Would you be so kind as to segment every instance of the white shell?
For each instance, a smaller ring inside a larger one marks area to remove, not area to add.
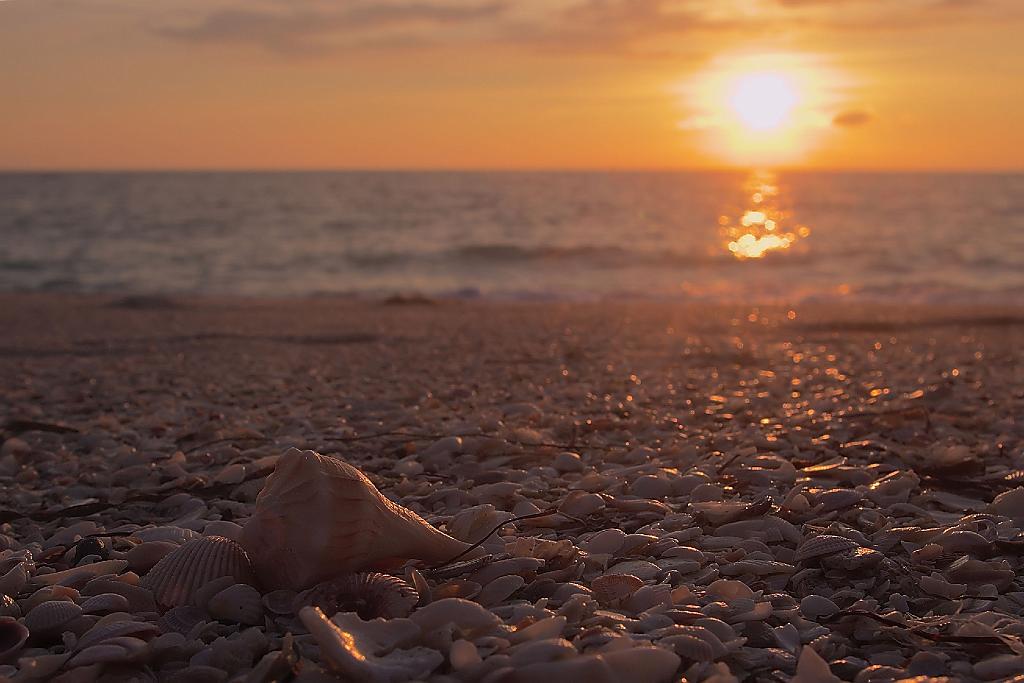
[[[368,569],[387,561],[414,559],[436,562],[447,560],[468,548],[466,544],[439,531],[413,512],[386,499],[360,470],[339,460],[321,456],[314,452],[291,449],[282,456],[257,499],[255,512],[244,526],[240,540],[252,559],[257,575],[265,588],[301,590],[340,574]]]
[[[214,579],[230,575],[237,583],[254,583],[254,578],[249,560],[244,550],[236,542],[220,537],[197,537],[187,542],[160,560],[142,580],[141,584],[152,591],[157,602],[165,607],[178,606],[188,604],[199,589]]]
[[[397,619],[386,622],[381,621],[382,627],[375,633],[368,630],[357,629],[343,621],[339,624],[328,619],[320,609],[313,607],[304,607],[299,614],[300,618],[320,646],[321,657],[333,670],[353,680],[387,683],[427,678],[445,659],[437,650],[417,646],[410,649],[395,649],[396,640],[408,640],[405,633],[380,638],[380,632],[386,629],[397,629],[399,621],[409,625],[409,634],[414,635],[419,631],[409,620]]]
[[[431,603],[415,611],[410,618],[426,633],[453,623],[458,628],[464,631],[488,631],[497,627],[501,621],[494,613],[471,601],[459,598],[445,598]]]

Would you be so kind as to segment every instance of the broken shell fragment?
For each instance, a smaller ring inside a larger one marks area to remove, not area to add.
[[[425,678],[444,661],[443,655],[432,649],[419,646],[408,649],[395,649],[394,643],[384,639],[374,637],[370,633],[344,629],[339,624],[329,620],[319,608],[306,606],[299,612],[300,619],[320,646],[321,656],[333,670],[351,679],[376,683],[394,683]]]
[[[300,590],[347,572],[356,572],[389,562],[416,559],[432,562],[444,561],[467,550],[470,546],[436,529],[416,514],[384,497],[360,470],[337,459],[322,456],[314,452],[291,449],[282,456],[257,499],[255,512],[242,529],[241,542],[252,558],[257,575],[266,588]]]

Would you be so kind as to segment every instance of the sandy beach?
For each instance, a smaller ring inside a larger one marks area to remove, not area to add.
[[[894,680],[916,676],[1002,681],[1024,672],[1024,588],[1020,574],[1024,544],[1024,424],[1024,310],[804,305],[794,310],[646,302],[592,303],[312,299],[276,300],[2,294],[0,300],[0,418],[6,426],[0,461],[0,575],[8,578],[1,614],[27,621],[34,607],[60,600],[79,606],[3,654],[0,675],[20,680],[283,680],[319,680],[345,656],[295,614],[293,595],[262,591],[257,619],[239,623],[204,599],[166,611],[139,585],[159,555],[201,533],[237,539],[276,460],[292,446],[338,457],[365,472],[382,493],[463,542],[474,542],[512,515],[550,514],[504,525],[482,544],[491,559],[436,573],[419,564],[391,572],[419,588],[415,637],[371,654],[368,672],[384,677],[388,661],[416,662],[392,680],[494,681],[605,676],[604,680]],[[98,624],[135,623],[102,652],[73,645]],[[481,613],[453,610],[431,631],[417,615],[455,598],[475,603]],[[101,562],[105,569],[45,579],[50,574]]]

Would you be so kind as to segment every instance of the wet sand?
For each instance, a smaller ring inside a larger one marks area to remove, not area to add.
[[[843,681],[872,665],[879,680],[920,673],[990,681],[1024,672],[1024,586],[1020,577],[1024,500],[994,498],[1022,481],[1024,426],[1024,311],[817,305],[790,309],[652,303],[379,302],[329,298],[300,300],[180,299],[0,294],[0,418],[7,426],[1,461],[4,569],[27,547],[41,573],[73,566],[66,549],[82,534],[176,524],[201,533],[212,522],[220,534],[246,519],[274,458],[292,446],[336,455],[364,470],[383,492],[436,525],[473,535],[509,516],[557,508],[561,514],[505,526],[485,547],[497,557],[523,536],[571,541],[572,555],[546,559],[545,567],[521,570],[510,595],[480,585],[505,634],[557,614],[567,623],[544,637],[567,639],[578,654],[563,665],[639,644],[677,652],[677,672],[695,680],[791,675],[798,669],[809,682],[821,657]],[[433,676],[500,680],[513,658],[500,644],[467,638],[482,662],[445,642],[422,641],[445,656]],[[140,660],[166,678],[213,646],[200,636],[178,655],[103,664],[94,672],[131,672]],[[230,673],[243,675],[298,625],[291,616],[268,614],[266,641]],[[35,640],[1,672],[12,676],[28,658],[63,651],[59,637]],[[139,537],[102,538],[96,559],[121,557]],[[686,628],[715,634],[708,656],[687,651]],[[431,580],[431,589],[480,601],[479,595],[450,578]],[[299,645],[311,678],[325,646],[306,636]],[[815,554],[803,544],[816,537],[839,537],[853,545]],[[640,583],[617,595],[602,576],[635,575]],[[237,636],[242,627],[221,625],[224,636]],[[25,586],[11,600],[32,600]],[[209,486],[212,493],[172,494]]]

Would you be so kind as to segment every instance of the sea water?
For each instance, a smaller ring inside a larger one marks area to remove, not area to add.
[[[335,294],[381,296],[397,293],[444,297],[592,299],[631,297],[774,303],[838,299],[903,302],[1024,303],[1024,174],[933,174],[768,172],[345,172],[0,173],[0,290],[284,296]]]

